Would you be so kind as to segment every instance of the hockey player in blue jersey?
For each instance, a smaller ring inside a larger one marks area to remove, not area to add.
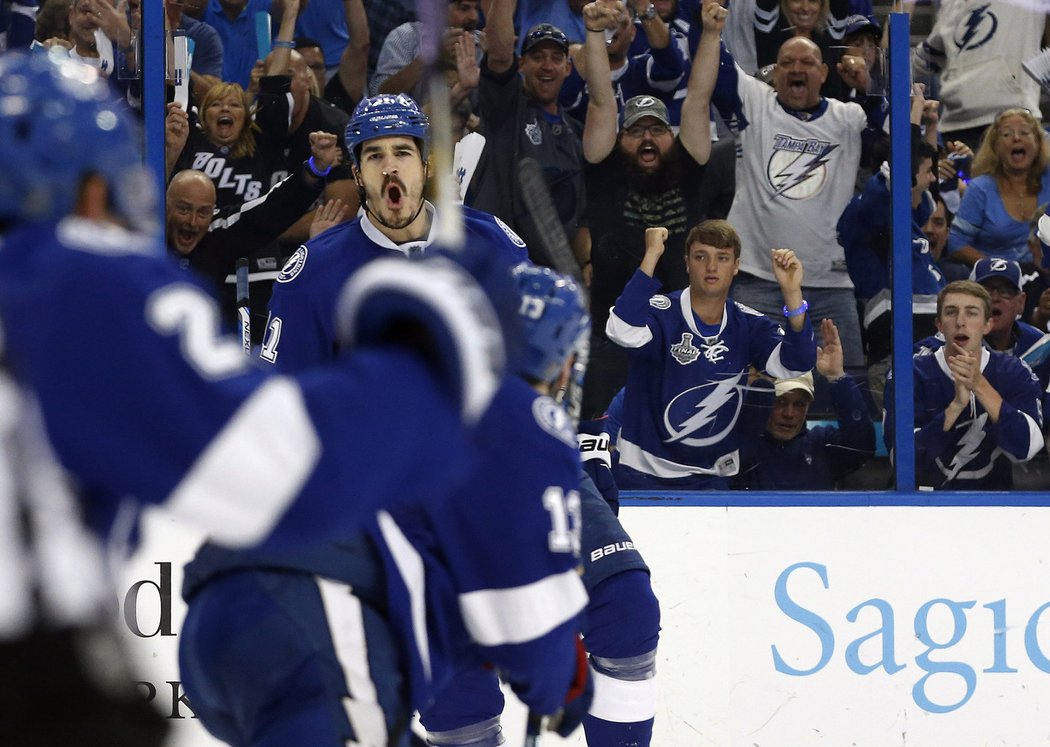
[[[141,503],[161,503],[225,543],[294,542],[338,532],[399,493],[404,473],[427,473],[440,485],[466,472],[471,451],[460,421],[479,415],[501,367],[501,338],[487,330],[494,320],[491,306],[470,278],[452,267],[434,274],[435,290],[442,284],[449,307],[414,322],[424,326],[404,344],[379,347],[298,378],[278,377],[247,359],[238,341],[219,334],[218,311],[213,298],[169,257],[153,236],[128,230],[125,225],[148,222],[157,215],[130,121],[101,78],[80,63],[50,64],[45,56],[7,54],[0,60],[4,86],[0,103],[0,221],[18,222],[4,234],[0,270],[0,316],[4,321],[4,354],[14,375],[31,386],[40,400],[47,431],[61,461],[90,498],[87,520],[102,533],[109,532],[129,495]],[[494,337],[492,345],[465,359],[455,349],[463,339],[474,349],[478,338]],[[413,412],[428,411],[428,434],[409,427]],[[374,434],[377,421],[391,425]]]
[[[347,126],[345,137],[364,215],[334,227],[299,247],[279,274],[273,288],[267,331],[260,357],[286,370],[296,370],[306,363],[333,358],[336,352],[332,345],[336,296],[344,281],[362,265],[380,256],[409,256],[425,252],[438,234],[439,213],[423,196],[429,172],[427,157],[430,135],[428,119],[408,95],[381,95],[361,100]],[[523,260],[527,255],[524,242],[498,218],[470,208],[462,208],[466,241]]]
[[[1013,486],[1012,463],[1027,461],[1043,449],[1041,391],[1037,377],[1026,364],[1010,354],[988,350],[981,342],[991,327],[991,299],[986,289],[974,281],[952,281],[937,295],[937,326],[945,345],[932,353],[913,356],[916,477],[919,487],[968,490],[1009,489]],[[886,385],[884,436],[892,455],[894,447],[895,423],[894,389],[891,376]]]
[[[589,594],[582,631],[595,684],[594,700],[583,722],[587,743],[593,747],[646,747],[650,744],[656,708],[655,670],[660,618],[659,604],[651,588],[648,567],[614,513],[617,489],[609,470],[608,437],[579,435],[580,451],[587,456],[578,494],[582,523],[583,579]],[[565,412],[554,407],[549,397],[569,376],[569,366],[582,336],[588,334],[589,320],[575,282],[548,269],[522,265],[514,271],[521,302],[519,309],[522,327],[521,353],[508,363],[513,373],[539,393],[531,409],[541,402],[552,422],[565,423]],[[428,744],[450,747],[492,747],[503,743],[499,716],[504,704],[495,674],[475,666],[460,669],[434,702],[421,711],[421,723],[427,728]],[[533,459],[524,443],[511,448]],[[512,453],[497,454],[503,464]],[[567,443],[570,434],[561,429],[562,437]]]
[[[615,475],[620,489],[723,489],[740,468],[737,425],[750,365],[775,378],[791,378],[814,367],[817,349],[802,293],[803,267],[791,249],[772,249],[772,271],[783,293],[786,328],[728,297],[740,264],[740,238],[727,221],[707,220],[695,226],[687,237],[685,256],[689,288],[663,296],[652,276],[667,234],[664,228],[647,228],[645,254],[640,266],[613,307],[606,330],[610,339],[628,349],[630,358],[621,431],[617,446],[621,458]]]
[[[577,635],[587,595],[578,575],[581,511],[576,437],[565,410],[518,377],[505,378],[474,432],[480,456],[470,480],[459,488],[453,501],[380,512],[365,533],[293,553],[237,552],[206,546],[187,568],[184,592],[189,607],[180,642],[181,673],[195,713],[213,734],[234,745],[304,743],[315,745],[403,745],[408,715],[426,706],[450,678],[465,696],[453,704],[499,715],[503,702],[496,680],[497,671],[535,713],[552,717],[553,729],[566,736],[580,723],[590,702],[591,680]],[[416,309],[429,306],[428,279],[445,259],[432,256],[418,261],[379,258],[357,271],[346,292],[352,320],[356,286],[364,282],[401,297],[390,301],[387,313],[396,318],[409,297]],[[562,334],[576,340],[581,332],[580,318],[566,320]],[[526,297],[521,307],[536,314],[543,299]]]
[[[159,504],[223,544],[287,549],[359,528],[378,508],[417,498],[438,509],[446,492],[470,472],[476,452],[463,425],[484,411],[499,379],[502,345],[490,304],[470,278],[453,267],[432,268],[427,283],[438,299],[420,316],[405,310],[394,325],[384,324],[380,308],[392,295],[358,284],[354,321],[345,328],[372,330],[350,357],[294,378],[255,367],[234,339],[218,335],[218,308],[208,293],[170,259],[161,241],[134,228],[149,229],[157,212],[129,116],[95,70],[76,61],[52,62],[48,57],[10,53],[0,56],[0,314],[3,364],[37,397],[45,432],[61,465],[71,473],[85,527],[119,547],[134,539],[136,513],[143,504]],[[75,736],[51,739],[47,744],[149,744],[147,736],[124,739],[126,720],[105,731],[71,728]],[[53,557],[65,566],[67,584],[87,590],[89,567],[74,560],[72,542]],[[44,707],[16,705],[26,715],[53,719],[55,702],[43,691]],[[42,621],[35,632],[78,631],[76,619]],[[108,705],[85,689],[75,700],[108,711]],[[427,412],[427,429],[415,427],[417,413]],[[53,647],[55,659],[77,654]],[[3,731],[15,744],[36,744]],[[84,723],[69,710],[70,724]]]

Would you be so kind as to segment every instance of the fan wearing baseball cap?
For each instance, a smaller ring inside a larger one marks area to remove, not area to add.
[[[831,319],[822,321],[821,335],[825,344],[817,350],[816,371],[827,380],[831,401],[839,425],[807,426],[807,417],[815,392],[814,375],[809,371],[798,377],[770,381],[761,376],[750,384],[741,422],[741,472],[732,482],[733,489],[768,490],[832,490],[842,478],[859,468],[873,456],[875,449],[875,432],[857,381],[844,371],[842,349],[837,329]]]
[[[1022,269],[1016,261],[998,257],[986,257],[976,262],[969,279],[979,284],[990,294],[990,329],[984,334],[983,343],[987,348],[1026,360],[1039,379],[1041,388],[1045,391],[1050,381],[1050,355],[1032,356],[1048,335],[1021,319],[1026,304],[1025,279]],[[939,333],[916,344],[916,351],[934,351],[945,344],[943,335]],[[1044,407],[1050,405],[1050,401],[1044,396]]]
[[[1041,399],[1044,393],[1038,379],[1029,367],[1013,355],[988,349],[982,341],[991,328],[992,300],[986,288],[971,279],[949,283],[937,296],[937,326],[944,344],[934,351],[921,351],[913,357],[914,430],[917,485],[922,489],[985,490],[1005,490],[1013,487],[1013,464],[1030,460],[1044,448]],[[893,457],[895,436],[895,396],[891,373],[886,382],[884,436]]]
[[[572,68],[567,35],[551,23],[537,23],[524,32],[520,59],[515,55],[514,0],[493,0],[487,15],[487,51],[482,60],[478,113],[483,124],[487,143],[467,190],[465,203],[498,216],[526,242],[533,263],[550,266],[554,264],[549,249],[526,206],[518,179],[521,161],[533,158],[541,168],[562,229],[571,243],[577,232],[584,205],[582,127],[562,110],[557,97]]]

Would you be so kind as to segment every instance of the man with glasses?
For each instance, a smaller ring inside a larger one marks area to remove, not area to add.
[[[269,254],[277,237],[303,216],[322,193],[325,183],[325,175],[338,160],[337,137],[330,133],[319,131],[310,134],[311,157],[290,175],[273,186],[267,193],[256,199],[216,211],[216,193],[213,181],[201,170],[185,169],[175,174],[167,188],[165,218],[168,247],[183,267],[190,267],[213,284],[224,314],[229,321],[235,321],[237,312],[236,285],[233,281],[237,258],[249,258],[257,268],[268,259],[276,264],[280,259]],[[261,344],[271,283],[255,283],[252,289],[253,343]]]
[[[549,251],[525,205],[518,180],[519,166],[523,159],[532,158],[540,165],[563,231],[571,242],[576,235],[584,206],[583,159],[580,124],[564,114],[558,100],[563,84],[572,67],[567,36],[559,29],[548,23],[536,24],[525,34],[520,58],[515,56],[513,17],[516,0],[492,0],[486,28],[488,47],[481,63],[478,112],[486,144],[467,192],[465,202],[472,207],[494,214],[509,225],[524,241],[530,252],[529,258],[537,264],[553,266]]]
[[[671,132],[669,112],[664,103],[650,94],[628,98],[619,119],[602,29],[616,23],[615,13],[608,4],[593,2],[583,8],[589,29],[585,45],[587,85],[591,93],[583,140],[586,160],[585,177],[588,199],[579,249],[591,287],[592,340],[591,359],[584,390],[583,413],[586,418],[603,412],[616,392],[626,383],[627,355],[623,348],[610,342],[604,333],[609,311],[642,260],[646,228],[664,225],[668,230],[667,250],[658,262],[654,275],[667,292],[684,288],[689,281],[682,258],[688,230],[707,218],[725,218],[733,201],[734,184],[732,140],[712,146],[710,135],[709,92],[699,89],[699,76],[691,76],[681,114],[682,127],[678,135]],[[704,53],[718,57],[717,35],[711,34],[706,47],[702,38],[695,60],[700,60]]]

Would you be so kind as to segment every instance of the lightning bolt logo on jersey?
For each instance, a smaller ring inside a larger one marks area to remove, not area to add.
[[[822,140],[802,140],[785,135],[777,135],[774,140],[774,148],[768,164],[767,177],[772,187],[774,197],[782,195],[790,199],[803,200],[819,194],[827,179],[828,155],[839,146]]]
[[[965,21],[959,28],[953,41],[960,51],[977,49],[987,43],[995,34],[999,24],[997,15],[989,10],[990,4],[984,4],[970,11]]]
[[[985,428],[988,418],[987,412],[964,423],[957,423],[954,428],[964,433],[958,442],[958,451],[953,455],[947,467],[939,457],[936,464],[949,481],[958,477],[969,479],[978,479],[987,475],[991,470],[994,464],[994,458],[999,450],[995,449],[992,454],[993,460],[981,465],[979,469],[962,472],[963,468],[975,460],[980,454],[981,447],[987,435]]]
[[[681,442],[690,446],[706,446],[718,443],[727,437],[736,424],[743,402],[739,377],[701,385],[681,393],[670,402],[664,412],[664,425],[671,437],[666,439],[667,443]]]

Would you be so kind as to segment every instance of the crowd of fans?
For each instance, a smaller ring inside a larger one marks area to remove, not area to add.
[[[833,489],[882,451],[870,427],[893,413],[886,382],[891,366],[891,243],[885,58],[886,36],[870,0],[735,0],[725,8],[709,0],[450,0],[444,29],[424,25],[408,0],[164,0],[167,29],[189,37],[188,103],[169,95],[165,135],[168,243],[174,253],[212,278],[232,320],[235,261],[249,259],[254,343],[262,344],[271,283],[298,245],[358,212],[361,189],[345,153],[344,131],[357,104],[367,95],[404,93],[429,108],[424,50],[433,45],[451,97],[453,142],[462,142],[455,165],[464,203],[492,213],[524,240],[534,263],[553,265],[555,248],[526,201],[519,175],[522,159],[536,160],[589,293],[593,325],[582,415],[629,428],[630,485]],[[1050,376],[1044,345],[1050,308],[1044,239],[1050,237],[1050,143],[1041,123],[1039,85],[1020,68],[1044,43],[1045,15],[1001,0],[974,7],[960,0],[940,0],[932,33],[913,48],[912,153],[910,180],[915,365],[918,473],[924,487],[1009,488],[1015,463],[1044,458],[1041,408]],[[134,107],[139,103],[139,0],[8,0],[0,20],[4,45],[77,58],[106,72]],[[736,301],[815,341],[807,372],[791,371],[776,349],[742,336],[742,369],[717,373]],[[680,305],[687,326],[661,350],[670,368],[641,355],[636,329],[663,325],[644,314]],[[703,258],[726,255],[730,272],[693,270],[701,244]],[[678,464],[683,447],[698,449],[709,462]],[[793,252],[790,284],[777,262],[781,248]],[[648,231],[665,229],[654,257]],[[710,295],[722,277],[728,296]]]

